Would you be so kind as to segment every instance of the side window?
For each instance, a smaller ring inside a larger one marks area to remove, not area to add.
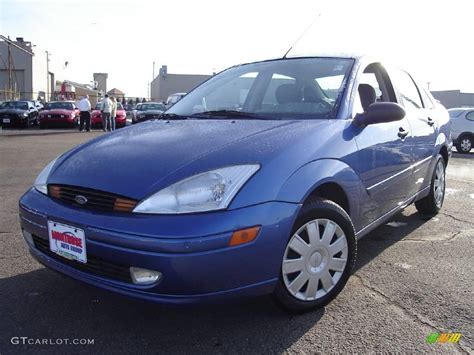
[[[359,86],[357,91],[353,108],[353,116],[364,113],[371,103],[380,102],[396,102],[396,99],[390,79],[382,64],[378,63],[373,63],[368,66],[360,77]],[[368,85],[374,89],[375,93],[375,97],[372,96],[368,90],[362,91],[363,95],[365,92],[365,97],[361,97],[361,85]]]
[[[419,109],[423,107],[420,95],[416,86],[409,74],[400,70],[394,72],[393,77],[394,81],[402,100],[403,104],[406,109]]]
[[[470,121],[474,121],[474,111],[472,111],[466,114],[466,119]]]

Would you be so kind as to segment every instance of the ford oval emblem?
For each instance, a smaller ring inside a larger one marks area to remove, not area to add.
[[[80,195],[76,195],[74,201],[75,199],[75,202],[81,205],[87,204],[88,200],[85,196]]]

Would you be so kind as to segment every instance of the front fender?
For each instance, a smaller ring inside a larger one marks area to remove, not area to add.
[[[350,214],[356,229],[357,230],[364,225],[364,221],[358,217],[365,211],[361,211],[361,206],[370,206],[369,197],[359,177],[352,168],[341,160],[333,159],[320,159],[309,163],[301,167],[291,175],[283,185],[278,194],[277,200],[296,203],[303,203],[310,194],[318,187],[326,183],[334,183],[340,186],[344,190],[349,204]]]

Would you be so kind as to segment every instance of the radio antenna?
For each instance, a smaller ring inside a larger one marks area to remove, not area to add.
[[[321,12],[317,14],[317,15],[311,23],[303,32],[297,39],[290,47],[287,51],[282,58],[283,59],[285,59],[289,53],[293,48],[308,31],[316,22],[321,15]]]

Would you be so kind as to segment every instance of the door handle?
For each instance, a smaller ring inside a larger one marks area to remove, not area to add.
[[[408,130],[404,130],[404,128],[402,127],[399,128],[398,136],[403,140],[409,133],[409,131]]]
[[[435,122],[434,121],[431,117],[428,117],[427,120],[428,125],[433,126]]]

